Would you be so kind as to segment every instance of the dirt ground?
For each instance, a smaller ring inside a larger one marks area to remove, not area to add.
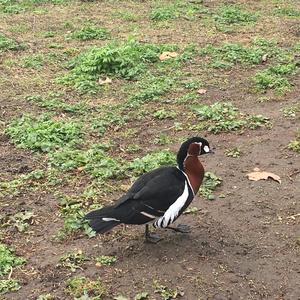
[[[222,184],[214,193],[216,197],[213,202],[197,196],[192,205],[199,209],[197,213],[184,215],[176,222],[190,224],[193,232],[184,234],[161,230],[163,240],[156,245],[144,243],[144,226],[119,226],[111,233],[90,238],[81,233],[70,236],[59,242],[53,238],[63,223],[56,194],[57,189],[68,195],[79,194],[92,179],[79,173],[78,180],[63,182],[55,191],[40,185],[35,189],[24,187],[17,195],[5,195],[1,200],[1,215],[10,216],[20,211],[32,210],[35,216],[33,223],[26,232],[20,233],[12,226],[1,228],[1,241],[15,249],[17,254],[27,259],[27,265],[13,270],[12,278],[19,279],[21,290],[0,296],[1,299],[37,299],[39,295],[51,293],[54,299],[74,299],[65,292],[67,279],[75,276],[84,276],[94,280],[101,279],[107,288],[107,300],[122,294],[132,300],[139,292],[148,292],[148,299],[164,299],[155,290],[154,281],[182,293],[177,299],[210,299],[215,300],[256,299],[293,300],[300,299],[300,263],[299,259],[300,239],[299,213],[300,209],[300,156],[286,147],[294,137],[299,124],[299,118],[289,119],[282,114],[281,108],[299,103],[300,78],[299,73],[292,78],[293,89],[281,98],[270,94],[275,100],[262,102],[257,101],[261,95],[251,92],[248,78],[261,66],[248,68],[236,67],[229,71],[206,70],[203,75],[196,65],[185,67],[192,71],[194,77],[200,76],[205,79],[205,103],[230,99],[241,111],[251,114],[259,114],[269,117],[273,125],[271,129],[263,128],[238,132],[214,134],[192,130],[175,131],[170,121],[152,123],[133,121],[128,126],[135,127],[144,154],[156,148],[148,142],[168,127],[167,135],[176,137],[175,141],[167,145],[172,150],[176,151],[185,136],[200,135],[205,136],[215,148],[215,154],[201,158],[204,168],[222,177]],[[160,43],[175,43],[186,44],[193,42],[200,47],[206,44],[237,41],[246,42],[257,35],[277,39],[281,45],[289,45],[299,40],[299,19],[274,17],[265,13],[278,5],[283,5],[283,1],[235,1],[261,13],[261,21],[253,28],[241,28],[236,32],[227,34],[206,28],[205,23],[186,20],[176,20],[169,26],[152,28],[150,21],[145,18],[153,5],[152,1],[98,1],[94,2],[75,2],[67,6],[46,5],[49,13],[39,14],[29,11],[14,15],[1,14],[0,29],[11,36],[28,43],[30,47],[23,52],[0,52],[1,91],[0,96],[0,180],[7,182],[36,169],[47,168],[44,155],[17,148],[3,131],[11,120],[25,112],[40,113],[40,109],[25,101],[25,96],[36,93],[43,94],[62,89],[66,99],[76,102],[84,97],[95,104],[102,96],[82,96],[70,88],[62,87],[53,80],[61,70],[56,64],[50,64],[41,70],[23,69],[17,65],[8,65],[7,60],[20,59],[26,54],[47,53],[47,40],[39,35],[40,31],[54,31],[58,33],[51,42],[64,43],[63,24],[69,20],[75,23],[85,18],[101,18],[101,23],[111,30],[115,36],[122,39],[135,29],[137,39]],[[89,258],[101,255],[117,256],[117,262],[111,266],[97,266],[92,259],[83,263],[75,272],[57,266],[62,255],[79,248]],[[270,180],[256,182],[248,180],[246,174],[256,168],[280,175],[282,183]],[[141,17],[135,23],[109,17],[122,9],[132,11]],[[122,185],[129,185],[128,181],[115,180],[113,184],[121,188],[109,193],[104,201],[110,202],[122,195]],[[225,150],[239,147],[242,153],[239,159],[225,156]],[[132,141],[120,136],[120,131],[112,132],[110,136],[126,145]],[[213,8],[219,6],[218,1],[202,1],[206,7]],[[69,41],[64,47],[85,47],[79,42]],[[21,34],[10,29],[17,24],[26,27]],[[184,112],[177,118],[184,123],[189,113]],[[300,10],[299,4],[291,1],[293,5]],[[114,92],[113,99],[118,99],[118,92]]]

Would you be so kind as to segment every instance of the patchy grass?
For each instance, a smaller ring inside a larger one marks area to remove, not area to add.
[[[258,20],[258,15],[259,14],[250,12],[237,5],[224,5],[226,6],[221,6],[217,11],[217,12],[214,16],[214,20],[219,24],[224,25],[222,24],[229,25],[244,25],[254,23]]]
[[[286,94],[287,92],[291,90],[292,86],[287,76],[295,74],[297,67],[293,62],[289,64],[279,64],[271,66],[266,69],[262,71],[257,72],[253,79],[253,80],[258,91],[265,92],[270,89],[274,89],[277,94],[282,95]]]
[[[108,38],[109,38],[109,31],[105,28],[99,27],[95,25],[90,25],[87,25],[78,30],[73,31],[73,32],[68,35],[71,38],[76,39],[84,41],[93,40],[104,40]]]
[[[0,33],[0,53],[9,50],[14,50],[14,51],[23,49],[25,47],[18,43],[14,40],[5,36],[4,34]]]
[[[83,254],[82,250],[79,250],[75,251],[67,253],[60,258],[58,266],[63,268],[67,268],[74,272],[78,269],[82,269],[81,266],[84,262],[88,260],[88,258]]]
[[[16,227],[19,232],[23,232],[26,231],[33,222],[34,213],[31,211],[23,211],[25,212],[20,212],[10,217],[10,224],[11,222],[13,226]]]
[[[115,256],[110,256],[103,255],[96,257],[96,262],[101,265],[110,265],[114,264],[117,260],[117,257]]]
[[[39,107],[47,109],[49,111],[54,111],[68,113],[77,113],[79,114],[84,113],[88,110],[88,106],[85,103],[81,102],[72,104],[70,103],[65,102],[64,100],[60,98],[60,95],[52,94],[50,94],[49,97],[45,98],[41,96],[38,95],[34,96],[28,96],[25,98],[26,100],[39,106]]]
[[[213,191],[219,186],[221,185],[222,181],[222,179],[211,172],[206,172],[205,175],[203,182],[199,190],[199,193],[207,199],[210,200],[214,200],[215,198],[214,194],[213,196]]]
[[[0,276],[2,276],[8,274],[11,270],[12,268],[25,264],[26,260],[23,258],[16,256],[12,250],[8,248],[5,244],[1,243],[0,244]]]
[[[167,165],[174,165],[176,161],[176,158],[174,153],[168,150],[160,150],[162,151],[150,153],[143,157],[134,159],[128,166],[129,170],[132,170],[135,175],[140,175],[146,172],[148,172],[156,168]]]
[[[280,110],[282,111],[284,116],[288,118],[293,119],[300,118],[300,103],[297,103],[297,104],[285,107],[282,109]]]
[[[288,143],[288,148],[293,151],[299,153],[300,153],[300,129],[298,129],[297,133],[296,131],[296,136],[294,140],[290,141],[289,145]]]
[[[274,13],[276,14],[274,15],[281,16],[293,17],[297,18],[300,17],[300,10],[298,10],[292,7],[287,7],[285,8],[280,8],[276,9]]]
[[[262,39],[255,39],[249,47],[243,45],[238,43],[225,43],[224,45],[217,47],[213,45],[209,45],[200,50],[200,54],[206,56],[210,58],[210,66],[214,68],[221,68],[228,69],[232,68],[235,64],[244,64],[255,65],[263,63],[263,56],[268,54],[268,57],[275,57],[282,54],[282,50],[276,46],[274,42]]]
[[[216,134],[222,132],[226,132],[239,130],[248,128],[255,129],[261,127],[270,126],[271,124],[268,118],[260,115],[253,116],[249,116],[241,114],[238,110],[239,109],[235,107],[229,102],[216,102],[211,105],[196,105],[191,107],[192,109],[200,119],[202,128],[212,132]]]
[[[5,293],[16,291],[20,289],[21,287],[17,280],[9,279],[6,280],[2,279],[0,281],[0,295],[7,294]]]
[[[91,280],[85,277],[73,277],[67,281],[67,284],[66,291],[69,295],[78,299],[79,298],[97,300],[101,300],[106,294],[106,289],[103,284],[100,280],[96,281]]]
[[[177,1],[179,0],[175,1],[171,4],[166,4],[162,5],[160,4],[153,8],[150,13],[150,19],[157,22],[162,21],[168,21],[173,20],[178,18],[182,18],[190,20],[194,20],[197,14],[209,11],[206,9],[198,3],[196,4],[188,2],[182,1]]]
[[[159,61],[159,54],[163,51],[170,50],[174,50],[174,46],[163,45],[159,46],[152,44],[143,44],[133,40],[121,43],[113,42],[103,47],[93,47],[82,53],[69,63],[70,72],[66,75],[60,78],[59,82],[70,85],[72,85],[81,92],[95,92],[99,90],[98,79],[102,76],[110,76],[122,78],[129,80],[135,78],[141,73],[146,71],[149,64],[151,64]]]
[[[88,224],[83,218],[86,212],[86,205],[79,199],[75,197],[65,196],[60,196],[60,206],[61,216],[63,217],[64,223],[63,228],[57,233],[56,237],[58,240],[62,240],[69,236],[82,231],[89,237],[94,237],[96,233],[94,232]]]
[[[234,147],[234,148],[226,150],[225,152],[226,156],[234,158],[239,158],[241,155],[241,151],[238,147]]]
[[[38,117],[27,115],[15,120],[7,127],[6,132],[17,146],[21,148],[30,149],[36,151],[48,152],[56,148],[67,146],[72,147],[77,145],[81,142],[82,134],[82,126],[80,123],[73,121],[56,121],[52,119],[47,115],[42,115]]]

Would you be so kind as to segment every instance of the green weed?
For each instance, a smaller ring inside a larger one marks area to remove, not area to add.
[[[178,296],[182,296],[181,291],[180,293],[177,289],[173,289],[168,287],[161,284],[157,281],[154,281],[155,293],[157,293],[160,295],[161,299],[166,300],[174,299],[178,297]]]
[[[276,9],[274,13],[275,13],[275,15],[281,16],[296,17],[300,17],[300,10],[294,9],[296,8],[289,7],[291,8],[286,7],[288,8],[282,8]]]
[[[150,153],[143,157],[134,159],[131,163],[130,162],[127,169],[132,170],[135,175],[139,175],[152,170],[159,167],[169,165],[174,165],[176,161],[176,158],[174,153],[168,150],[162,150],[162,151]]]
[[[69,113],[82,113],[86,112],[88,108],[86,104],[81,102],[72,104],[64,102],[63,100],[59,98],[59,96],[54,95],[50,95],[50,97],[46,98],[44,98],[40,96],[27,96],[25,99],[30,102],[34,103],[43,108],[45,108],[51,111],[59,111]]]
[[[15,226],[19,232],[23,232],[27,230],[28,228],[32,223],[34,214],[30,211],[23,211],[25,212],[20,212],[10,217],[10,221],[12,222],[13,226]]]
[[[0,295],[2,295],[6,293],[16,291],[20,289],[21,287],[17,280],[9,279],[6,280],[2,279],[0,281]]]
[[[25,47],[23,46],[12,39],[9,38],[4,35],[5,34],[0,33],[0,53],[4,51],[10,50],[14,50],[14,51],[23,49]]]
[[[85,26],[79,30],[74,31],[68,35],[71,38],[80,40],[84,41],[91,40],[104,40],[108,38],[109,37],[109,33],[107,29],[93,25],[87,25]]]
[[[69,65],[70,71],[68,74],[57,80],[60,82],[68,85],[72,85],[81,92],[90,92],[95,93],[99,88],[97,81],[101,76],[120,77],[128,80],[135,78],[140,74],[146,70],[148,65],[159,61],[159,55],[162,51],[174,49],[174,46],[162,45],[164,46],[159,46],[151,44],[143,44],[133,40],[129,40],[129,41],[122,43],[113,42],[101,48],[97,47],[93,47],[84,52],[71,61]]]
[[[159,5],[153,8],[150,13],[150,19],[154,21],[166,21],[181,18],[192,20],[194,19],[197,14],[202,13],[206,13],[208,9],[206,9],[199,4],[189,3],[184,2],[180,1],[174,1],[174,3],[169,5]]]
[[[139,106],[144,103],[157,100],[160,97],[164,95],[171,90],[172,86],[175,84],[175,80],[172,78],[164,76],[159,77],[151,76],[137,83],[137,87],[138,91],[134,95],[130,96],[126,104],[130,107],[135,107]]]
[[[282,111],[284,116],[288,118],[294,119],[298,117],[300,117],[300,102],[299,104],[291,105],[293,106],[288,106],[280,110]]]
[[[54,121],[47,115],[42,115],[38,117],[27,115],[15,120],[7,127],[6,132],[17,146],[21,148],[30,149],[36,151],[48,152],[56,148],[67,146],[72,147],[77,145],[80,143],[82,136],[82,125],[74,121]]]
[[[115,256],[110,256],[102,255],[97,257],[96,258],[96,262],[101,264],[102,265],[110,265],[114,264],[117,260],[117,257]]]
[[[202,129],[206,129],[216,134],[221,132],[225,132],[234,131],[247,128],[254,129],[259,127],[270,126],[271,124],[268,118],[261,116],[262,115],[250,116],[242,115],[237,108],[233,106],[230,102],[217,102],[211,105],[198,105],[192,106],[192,110],[199,116],[201,121],[205,121],[201,125]]]
[[[118,11],[115,15],[116,17],[129,22],[136,22],[141,18],[138,15],[128,10],[122,10]]]
[[[292,151],[300,153],[300,128],[296,133],[296,138],[294,140],[290,141],[290,143],[288,145],[288,149],[292,150]]]
[[[168,134],[160,133],[162,134],[158,134],[160,135],[154,139],[153,143],[159,145],[165,145],[171,143],[172,139]]]
[[[295,74],[297,68],[295,64],[289,63],[291,64],[280,64],[268,67],[268,68],[262,71],[257,72],[253,78],[253,80],[258,91],[262,91],[265,92],[270,89],[274,89],[276,93],[282,95],[290,91],[292,86],[287,77],[289,75]]]
[[[160,120],[167,119],[174,119],[176,117],[177,113],[174,111],[172,111],[164,109],[160,109],[153,113],[153,116],[158,119]]]
[[[236,5],[226,5],[221,7],[220,7],[217,12],[214,16],[214,20],[218,23],[220,24],[231,25],[242,25],[254,23],[256,22],[258,18],[257,14],[252,13],[242,9],[242,8]]]
[[[19,266],[25,264],[26,260],[23,258],[16,256],[12,250],[10,249],[5,245],[1,243],[0,244],[0,277],[9,273],[13,267]]]
[[[96,233],[94,232],[88,224],[83,218],[85,214],[85,205],[80,200],[66,196],[60,197],[60,210],[64,220],[64,224],[62,229],[57,233],[57,239],[61,240],[68,236],[80,231],[83,230],[85,234],[89,237],[94,237]]]
[[[49,164],[51,167],[55,167],[59,168],[63,170],[69,170],[77,168],[80,168],[81,171],[85,171],[86,173],[99,180],[105,180],[111,178],[122,177],[123,175],[122,163],[109,156],[103,149],[103,144],[94,144],[90,149],[86,150],[77,150],[65,148],[59,151],[53,153],[49,153]]]
[[[226,156],[235,158],[239,158],[241,155],[241,150],[239,148],[235,147],[236,148],[229,149],[225,151]]]
[[[26,68],[39,69],[44,65],[45,61],[45,57],[42,55],[34,55],[32,56],[28,56],[22,59],[21,64],[22,67]]]
[[[103,284],[100,280],[96,281],[89,280],[88,278],[84,277],[76,277],[72,278],[67,281],[67,285],[66,292],[73,297],[77,299],[81,297],[81,299],[101,300],[106,294],[106,289]]]
[[[42,294],[38,296],[37,300],[54,300],[54,296],[53,296],[49,293],[47,294]]]
[[[247,47],[240,44],[227,43],[219,47],[216,47],[212,45],[209,45],[204,48],[200,50],[200,54],[210,57],[210,66],[214,68],[223,68],[228,69],[232,67],[237,64],[247,64],[254,65],[262,63],[262,59],[265,54],[268,54],[268,57],[273,57],[281,55],[283,51],[277,47],[275,43],[262,39],[258,39],[253,41],[251,46]]]
[[[204,178],[203,182],[199,190],[199,193],[207,199],[210,200],[214,200],[215,198],[216,197],[212,194],[215,189],[222,184],[222,179],[211,172],[206,172]]]
[[[16,14],[29,10],[34,10],[37,12],[42,10],[37,10],[38,6],[43,5],[48,3],[53,4],[65,4],[71,0],[24,0],[20,1],[16,0],[1,0],[0,3],[0,12],[6,13],[9,14]]]
[[[73,272],[74,272],[78,269],[82,269],[81,266],[84,262],[88,260],[88,259],[83,253],[81,250],[76,250],[78,251],[75,251],[67,253],[60,258],[58,265],[59,267],[68,268]]]

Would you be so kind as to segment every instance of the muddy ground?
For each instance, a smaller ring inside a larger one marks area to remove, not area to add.
[[[179,132],[174,130],[172,121],[141,122],[132,120],[127,126],[136,128],[137,141],[142,147],[141,155],[156,149],[150,142],[162,130],[169,128],[166,133],[176,139],[167,146],[175,152],[186,136],[204,135],[215,148],[215,154],[202,159],[205,169],[222,177],[222,185],[214,192],[216,200],[210,201],[200,196],[191,204],[199,209],[197,213],[182,216],[178,222],[192,225],[192,233],[183,234],[160,230],[164,239],[156,245],[144,243],[144,227],[120,226],[110,234],[89,238],[81,232],[71,235],[60,241],[54,239],[63,222],[55,192],[60,191],[67,195],[79,195],[82,189],[93,180],[82,174],[72,174],[72,181],[62,182],[60,186],[44,188],[44,182],[35,189],[24,187],[15,195],[4,195],[1,200],[1,215],[6,217],[25,210],[33,211],[35,216],[27,232],[18,232],[14,226],[6,226],[1,229],[1,241],[15,249],[17,254],[27,259],[27,265],[15,268],[10,276],[20,282],[21,290],[0,296],[4,299],[37,299],[39,295],[49,293],[56,299],[74,299],[66,291],[66,281],[73,276],[84,276],[92,280],[101,280],[107,289],[107,299],[112,299],[120,294],[132,300],[139,292],[148,292],[148,299],[164,299],[156,290],[154,281],[179,292],[178,299],[233,299],[274,299],[295,300],[300,298],[299,227],[300,164],[299,155],[287,148],[299,125],[299,118],[291,119],[284,116],[281,108],[299,103],[300,84],[299,73],[292,77],[292,90],[280,98],[269,93],[270,101],[258,102],[261,95],[251,91],[251,84],[248,79],[260,67],[236,67],[229,71],[205,70],[205,77],[196,65],[188,66],[194,77],[204,78],[204,87],[207,91],[203,101],[208,104],[229,99],[242,111],[251,114],[261,114],[270,118],[273,127],[216,134],[185,129]],[[97,20],[112,31],[115,36],[121,39],[134,31],[137,39],[160,43],[175,43],[186,44],[193,42],[200,47],[206,44],[230,41],[246,42],[256,36],[277,39],[282,46],[289,45],[299,40],[299,18],[274,17],[271,12],[279,5],[291,5],[300,10],[298,3],[282,1],[233,1],[260,13],[262,17],[254,27],[238,27],[235,32],[225,33],[208,27],[199,19],[192,21],[184,19],[172,21],[169,26],[154,27],[146,17],[155,1],[104,1],[84,2],[74,1],[65,6],[45,4],[48,13],[40,14],[30,10],[17,14],[1,14],[1,31],[30,45],[24,52],[1,52],[1,83],[0,106],[1,130],[0,141],[1,181],[8,182],[34,170],[47,168],[45,156],[25,149],[18,149],[4,131],[12,119],[25,112],[39,114],[41,110],[25,101],[25,96],[32,94],[45,94],[51,91],[62,91],[67,99],[73,102],[86,99],[95,105],[102,101],[100,96],[82,96],[73,89],[61,86],[53,81],[58,72],[63,72],[57,62],[36,70],[22,68],[18,65],[6,63],[10,60],[20,60],[23,56],[35,53],[46,53],[48,41],[38,32],[51,30],[56,33],[50,42],[81,49],[86,43],[64,40],[64,22],[71,21],[76,24],[87,18]],[[62,255],[79,248],[90,260],[85,262],[75,272],[57,266]],[[270,180],[256,182],[248,180],[246,174],[256,168],[280,175],[282,183]],[[123,194],[122,188],[129,184],[128,180],[115,180],[109,183],[115,185],[113,192],[101,195],[102,204],[109,203]],[[117,256],[117,262],[111,266],[97,266],[92,258],[100,255]],[[129,10],[140,16],[137,21],[131,22],[112,17],[120,10]],[[133,140],[120,135],[123,129],[109,133],[111,139],[126,145]],[[239,147],[242,154],[237,158],[225,156],[225,150]],[[220,1],[203,1],[203,5],[212,9],[217,8]],[[115,86],[112,98],[117,102],[124,95]],[[183,124],[188,114],[184,112],[177,117]],[[16,30],[16,24],[24,27],[21,33]]]

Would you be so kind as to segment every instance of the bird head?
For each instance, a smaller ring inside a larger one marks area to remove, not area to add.
[[[180,169],[183,170],[184,166],[183,165],[184,161],[188,155],[195,156],[203,155],[204,154],[213,153],[212,149],[210,147],[209,143],[206,139],[199,137],[193,137],[184,142],[181,146],[177,154],[177,162]]]

